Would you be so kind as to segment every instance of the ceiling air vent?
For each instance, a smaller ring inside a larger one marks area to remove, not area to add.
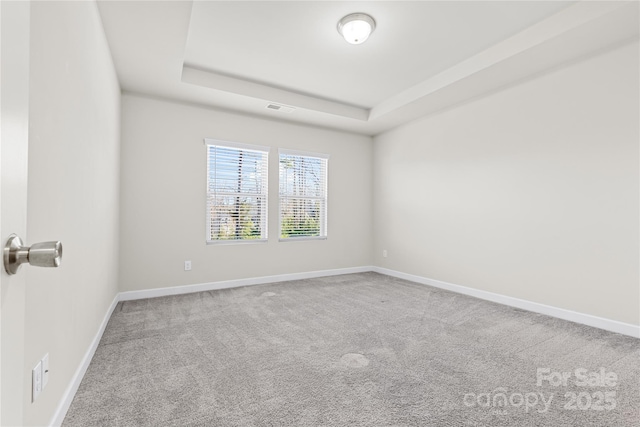
[[[296,109],[293,107],[279,104],[271,103],[266,106],[267,110],[268,109],[281,112],[290,113],[294,111]]]

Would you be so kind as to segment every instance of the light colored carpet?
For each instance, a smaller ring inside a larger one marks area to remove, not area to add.
[[[640,340],[373,273],[362,273],[119,303],[64,421],[64,426],[297,426],[613,426],[640,426]],[[575,369],[586,369],[594,385],[581,385]],[[567,371],[567,384],[551,385]],[[549,369],[544,374],[541,385],[537,385],[538,369]],[[608,381],[600,381],[603,370]]]

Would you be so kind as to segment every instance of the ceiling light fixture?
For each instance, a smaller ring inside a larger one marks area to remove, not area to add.
[[[362,13],[353,13],[342,18],[338,23],[338,31],[345,39],[349,44],[360,44],[366,41],[375,28],[376,24],[374,19],[369,15]]]

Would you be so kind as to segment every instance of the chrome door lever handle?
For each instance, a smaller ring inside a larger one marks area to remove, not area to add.
[[[35,266],[46,267],[59,267],[62,256],[62,245],[60,241],[43,242],[34,244],[30,247],[25,246],[20,238],[13,233],[9,238],[4,248],[3,257],[4,265],[6,272],[10,275],[16,274],[20,266],[25,263],[28,263]]]

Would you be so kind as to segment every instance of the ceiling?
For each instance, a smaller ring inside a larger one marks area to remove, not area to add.
[[[606,48],[636,40],[639,36],[638,1],[575,2],[537,1],[368,1],[349,2],[331,1],[99,1],[99,9],[123,91],[203,105],[236,112],[374,135],[419,117],[434,113]],[[352,12],[366,12],[376,19],[376,30],[363,45],[349,45],[336,31],[337,20]],[[294,107],[291,112],[275,111],[265,107],[271,103]]]

